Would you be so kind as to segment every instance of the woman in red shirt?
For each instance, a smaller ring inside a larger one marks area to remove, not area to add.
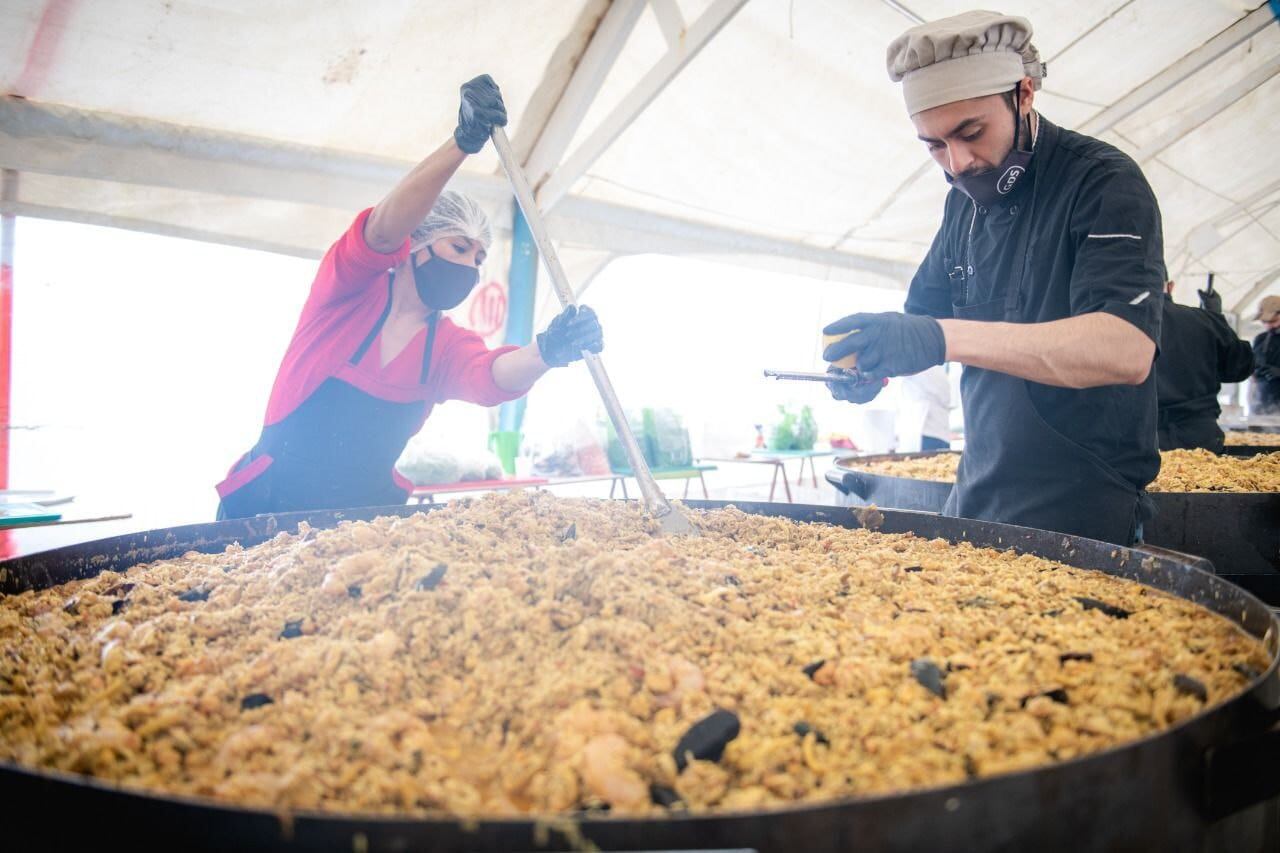
[[[406,443],[420,429],[436,403],[456,398],[489,407],[521,396],[551,367],[563,366],[602,349],[601,327],[592,309],[571,307],[554,319],[532,346],[488,349],[479,336],[456,325],[441,313],[460,304],[476,285],[491,237],[487,218],[475,200],[443,188],[465,159],[482,148],[494,126],[506,125],[506,113],[498,87],[486,74],[463,85],[458,127],[452,138],[416,166],[376,207],[361,212],[323,258],[272,390],[261,437],[217,487],[220,498],[219,518],[249,517],[255,514],[404,503],[412,486],[393,469]]]

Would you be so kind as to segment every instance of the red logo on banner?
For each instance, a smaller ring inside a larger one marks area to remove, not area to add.
[[[472,330],[486,339],[504,329],[507,316],[508,302],[504,286],[495,281],[491,281],[482,287],[473,295],[469,310],[469,324]]]

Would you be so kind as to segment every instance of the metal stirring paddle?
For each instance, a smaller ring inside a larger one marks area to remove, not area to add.
[[[622,445],[633,473],[639,485],[645,505],[658,520],[663,532],[672,535],[698,535],[698,531],[684,515],[673,507],[656,483],[636,440],[599,356],[583,351],[584,360]],[[492,131],[493,143],[553,284],[553,288],[563,308],[574,303],[574,295],[550,238],[526,177],[511,148],[509,140],[503,128],[495,126]]]

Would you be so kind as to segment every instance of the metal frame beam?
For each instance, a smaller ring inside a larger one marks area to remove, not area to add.
[[[1157,74],[1084,122],[1076,129],[1081,133],[1096,136],[1110,129],[1201,70],[1277,20],[1269,5],[1264,4]]]
[[[667,254],[679,256],[761,256],[779,259],[820,278],[833,278],[836,270],[849,271],[882,278],[903,290],[917,269],[917,264],[855,254],[674,217],[591,199],[572,197],[565,200],[551,216],[552,222],[571,226],[575,239],[567,242],[608,248],[623,254]],[[867,281],[872,286],[881,282]]]
[[[380,198],[414,164],[304,146],[279,144],[259,139],[39,104],[21,99],[1,98],[0,103],[0,168],[94,180],[181,189],[215,195],[308,204],[347,211],[361,209]],[[869,274],[885,277],[902,289],[916,269],[912,264],[819,247],[730,228],[699,223],[608,202],[570,196],[548,219],[560,242],[582,245],[586,235],[602,241],[593,246],[622,253],[661,253],[768,258],[770,267],[787,258],[821,278]],[[324,247],[273,246],[238,237],[78,210],[33,207],[18,200],[14,209],[21,214],[117,226],[310,257],[320,254]],[[495,207],[510,204],[510,187],[498,175],[457,174],[452,185]]]
[[[1270,272],[1266,274],[1241,298],[1232,305],[1231,312],[1238,314],[1256,299],[1263,295],[1270,286],[1280,280],[1280,267],[1277,267]]]
[[[1185,114],[1174,124],[1140,149],[1135,156],[1135,160],[1140,163],[1147,162],[1229,108],[1242,98],[1264,84],[1280,72],[1280,54],[1277,54],[1239,80],[1221,91],[1208,101]]]
[[[576,150],[546,179],[537,195],[538,208],[549,212],[566,196],[573,185],[635,120],[745,4],[747,0],[714,0],[713,4],[686,31],[684,37],[655,64]]]
[[[122,216],[70,208],[19,201],[0,203],[0,215],[20,216],[114,228],[212,243],[309,259],[320,259],[325,252],[322,248],[283,243],[188,227],[157,220]]]
[[[171,124],[38,103],[19,98],[0,98],[0,166],[23,171],[183,189],[215,194],[291,201],[357,210],[380,199],[412,166],[401,161]],[[491,203],[509,199],[506,183],[497,177],[462,173],[455,177],[453,187]]]
[[[685,22],[676,0],[649,0],[649,4],[657,20],[666,42],[669,48],[673,49],[677,47],[685,32],[686,28]]]
[[[535,189],[543,182],[564,155],[640,17],[646,0],[615,0],[602,18],[553,111],[525,161],[526,173]]]
[[[1228,234],[1221,233],[1220,228],[1243,216],[1249,215],[1254,207],[1280,191],[1280,179],[1277,179],[1240,201],[1206,219],[1188,231],[1187,235],[1173,252],[1168,253],[1169,257],[1178,258],[1186,251],[1190,258],[1183,266],[1180,275],[1191,260],[1199,261],[1235,236],[1238,231],[1234,231]],[[1196,235],[1207,231],[1200,246],[1192,246],[1193,241],[1197,240]]]

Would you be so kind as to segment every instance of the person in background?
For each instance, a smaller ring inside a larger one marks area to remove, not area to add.
[[[1209,288],[1199,291],[1200,308],[1177,304],[1173,299],[1174,282],[1168,281],[1162,308],[1161,353],[1156,363],[1158,410],[1158,437],[1160,450],[1203,449],[1222,454],[1224,447],[1224,434],[1218,423],[1221,409],[1217,398],[1223,382],[1243,382],[1253,370],[1253,355],[1248,343],[1239,339],[1222,314],[1221,296]]]
[[[1267,327],[1253,342],[1254,367],[1252,387],[1250,393],[1250,408],[1252,414],[1280,414],[1280,295],[1266,296],[1261,302],[1256,319]]]
[[[460,305],[475,287],[492,238],[487,216],[475,200],[444,188],[468,156],[481,150],[495,126],[506,125],[505,106],[496,83],[485,74],[462,86],[457,129],[452,136],[408,173],[374,208],[361,211],[323,258],[273,386],[260,438],[217,486],[220,518],[239,518],[264,513],[404,504],[413,486],[393,468],[410,438],[418,432],[437,403],[455,399],[490,407],[522,396],[547,370],[581,359],[583,351],[600,352],[604,343],[599,322],[589,307],[569,306],[529,346],[488,349],[478,334],[460,327],[442,313]]]
[[[903,379],[903,392],[906,397],[924,403],[925,415],[921,431],[921,451],[950,450],[950,410],[954,408],[949,380],[944,366],[936,366],[927,370]]]

